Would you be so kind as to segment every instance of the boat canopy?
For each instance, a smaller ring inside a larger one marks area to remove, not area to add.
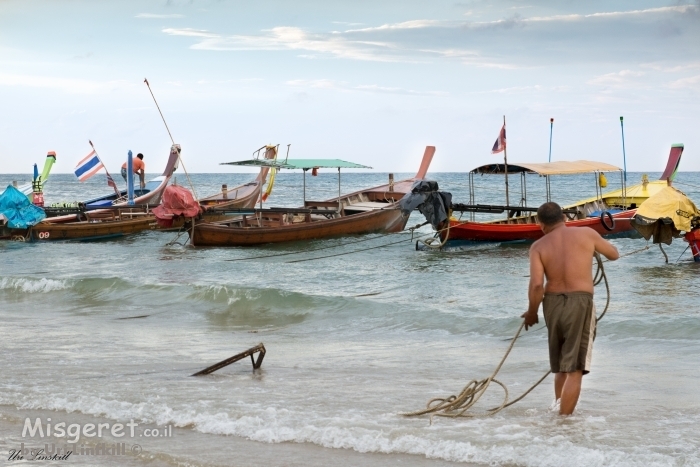
[[[220,165],[252,166],[276,168],[277,169],[298,169],[307,170],[317,168],[373,168],[368,166],[363,165],[338,159],[295,159],[281,160],[257,159],[222,163]]]
[[[535,173],[543,176],[556,175],[563,175],[587,173],[600,172],[607,172],[622,171],[619,167],[601,162],[580,160],[578,161],[562,161],[546,163],[508,163],[507,168],[507,174],[524,173]],[[488,164],[472,169],[471,173],[488,174],[506,174],[506,167],[504,164]]]

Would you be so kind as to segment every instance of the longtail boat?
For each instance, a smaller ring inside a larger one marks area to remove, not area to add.
[[[188,230],[192,244],[196,246],[244,246],[318,239],[338,236],[379,232],[397,232],[404,229],[408,218],[398,207],[399,200],[409,193],[414,182],[425,178],[436,148],[428,145],[425,150],[419,170],[413,178],[396,182],[390,179],[388,184],[366,189],[345,195],[340,195],[340,168],[370,168],[362,165],[339,160],[311,160],[307,159],[276,161],[265,161],[258,159],[227,164],[245,166],[266,165],[278,169],[301,169],[304,173],[304,205],[299,208],[277,208],[257,209],[232,220],[211,223],[198,222]],[[321,168],[338,168],[339,196],[323,201],[306,200],[306,171]]]
[[[224,184],[220,193],[202,198],[198,200],[200,205],[203,209],[203,215],[207,221],[212,222],[231,217],[231,214],[227,214],[226,209],[238,209],[253,208],[262,197],[267,197],[271,192],[274,181],[274,174],[276,170],[273,166],[262,165],[256,178],[252,181],[236,187],[229,188]],[[273,161],[277,159],[279,145],[265,145],[254,152],[253,154],[259,156],[264,149],[263,159]],[[263,187],[271,170],[273,171],[265,193],[263,193]]]
[[[43,197],[43,192],[44,186],[48,180],[52,168],[56,161],[56,153],[53,151],[49,151],[46,157],[43,169],[40,175],[38,172],[37,165],[34,163],[34,174],[32,182],[27,183],[22,185],[16,186],[17,189],[28,197],[29,201],[33,203],[35,202],[35,194]],[[0,189],[0,196],[4,193],[5,189]],[[43,203],[43,199],[39,204]]]
[[[520,174],[521,184],[521,201],[519,206],[506,206],[480,205],[475,203],[474,184],[474,174],[506,174],[505,164],[489,164],[475,168],[469,174],[470,197],[468,205],[453,204],[453,211],[470,212],[469,220],[450,218],[449,224],[440,229],[439,235],[443,245],[446,241],[455,242],[463,241],[474,242],[502,242],[527,240],[532,241],[540,238],[544,235],[537,223],[536,207],[527,207],[526,175],[535,174],[545,178],[547,202],[552,200],[550,177],[554,175],[595,174],[596,196],[567,205],[561,206],[567,214],[566,226],[571,227],[589,227],[606,236],[623,234],[632,231],[631,218],[635,215],[637,207],[648,198],[662,190],[677,172],[683,150],[683,144],[672,145],[666,169],[660,180],[651,182],[645,179],[639,184],[627,188],[623,170],[615,166],[601,162],[587,161],[563,161],[548,163],[508,163],[507,174]],[[619,172],[621,180],[621,189],[603,193],[601,173]],[[474,213],[507,213],[507,217],[503,219],[480,222],[474,220]]]
[[[56,219],[64,219],[71,216],[54,217],[48,218],[25,231],[17,231],[12,234],[23,238],[27,241],[75,240],[87,241],[107,240],[150,230],[161,229],[152,211],[156,204],[124,205],[114,197],[119,202],[109,207],[107,203],[92,203],[101,207],[97,209],[87,209],[71,215],[74,217],[57,223]],[[249,208],[253,207],[259,198],[270,167],[262,167],[255,180],[228,190],[222,190],[221,194],[204,198],[204,207],[218,206],[222,209]],[[270,160],[276,158],[276,146],[265,146],[265,159]],[[205,218],[217,220],[231,215],[221,211],[205,216]],[[157,191],[159,200],[167,186],[160,183],[149,192]],[[168,227],[172,229],[181,228],[185,221],[184,218],[179,218]],[[171,175],[177,165],[172,165],[175,153],[171,151],[171,157],[166,169]],[[179,146],[173,146],[179,155]],[[144,193],[136,198],[143,200]],[[169,176],[162,176],[169,180]]]

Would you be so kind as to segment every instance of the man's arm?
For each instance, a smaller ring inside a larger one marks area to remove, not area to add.
[[[544,291],[544,267],[539,253],[534,246],[530,250],[530,279],[528,293],[529,306],[527,312],[521,316],[525,321],[525,329],[538,323],[538,309],[543,299]]]
[[[608,260],[612,261],[617,260],[620,256],[618,251],[616,247],[606,240],[601,237],[598,233],[591,229],[592,234],[594,238],[594,243],[595,251],[605,256]]]

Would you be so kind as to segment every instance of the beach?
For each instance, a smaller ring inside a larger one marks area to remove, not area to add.
[[[685,467],[700,464],[697,436],[700,419],[699,375],[693,366],[700,351],[700,271],[679,239],[665,247],[670,263],[666,265],[659,248],[637,237],[611,240],[625,257],[605,264],[611,291],[610,309],[598,327],[591,374],[584,377],[581,400],[574,416],[563,418],[549,410],[553,397],[551,377],[518,404],[489,418],[484,412],[503,401],[503,391],[494,385],[475,408],[475,418],[407,418],[400,414],[423,408],[429,399],[457,394],[470,380],[488,377],[504,353],[527,307],[528,243],[469,245],[446,251],[417,251],[410,233],[381,236],[342,238],[245,248],[189,248],[176,232],[148,232],[111,242],[0,243],[0,329],[3,339],[0,361],[0,447],[4,453],[21,444],[43,446],[47,438],[22,437],[25,419],[50,418],[56,423],[139,423],[139,430],[170,427],[172,437],[103,437],[104,442],[141,446],[141,451],[120,456],[73,456],[76,465],[183,466],[393,465],[412,466],[632,466]],[[539,324],[519,338],[499,377],[514,398],[548,371],[546,334]],[[80,185],[72,175],[58,175],[47,186],[47,204],[84,198],[109,191],[100,176]],[[194,377],[190,374],[262,342],[268,350],[260,369],[254,371],[247,358],[206,377]],[[268,206],[301,205],[300,174],[281,173]],[[200,196],[249,180],[252,174],[191,174]],[[565,204],[585,196],[580,187],[592,187],[591,177],[574,176],[552,181],[553,199]],[[430,173],[458,202],[468,200],[466,173]],[[343,193],[385,182],[387,173],[343,173]],[[337,177],[323,172],[309,187],[310,199],[327,199],[337,190]],[[479,202],[500,202],[502,178],[480,178]],[[679,173],[676,186],[697,201],[700,196],[700,173]],[[528,184],[528,204],[543,202],[542,186]],[[602,311],[606,290],[596,287],[596,306]],[[423,223],[423,217],[414,212],[407,226]],[[20,176],[0,175],[3,187]],[[637,183],[642,173],[629,173],[630,183]],[[425,236],[432,231],[427,225],[418,230]],[[89,448],[97,440],[82,438]]]

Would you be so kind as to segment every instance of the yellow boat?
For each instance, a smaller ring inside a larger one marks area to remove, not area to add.
[[[671,148],[666,168],[663,174],[659,180],[649,181],[647,175],[643,175],[641,182],[635,185],[624,187],[621,189],[610,191],[597,196],[575,202],[572,206],[579,206],[597,202],[602,199],[607,206],[614,207],[621,209],[635,209],[652,196],[660,192],[673,181],[676,175],[684,147],[684,144],[674,144]]]

